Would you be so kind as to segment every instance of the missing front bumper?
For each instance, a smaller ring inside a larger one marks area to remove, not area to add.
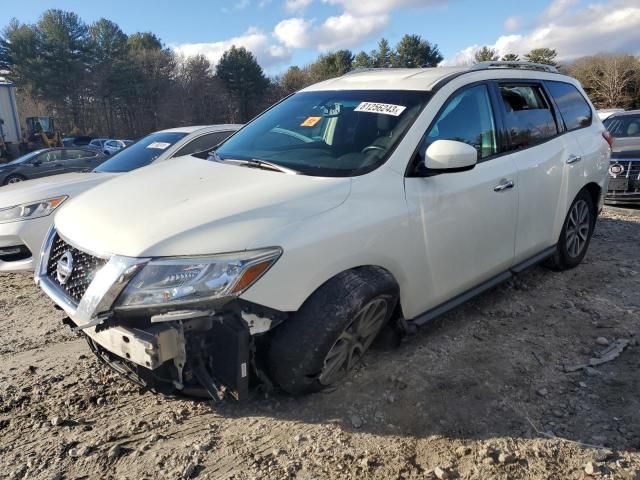
[[[208,395],[217,400],[228,394],[238,400],[247,398],[249,390],[251,355],[251,336],[247,328],[232,315],[212,315],[207,317],[156,325],[148,323],[143,328],[115,323],[114,319],[107,319],[102,325],[82,329],[81,332],[89,337],[92,348],[97,355],[116,370],[130,378],[134,375],[134,381],[154,391],[199,396]],[[73,327],[82,327],[72,320],[68,319],[64,322]]]

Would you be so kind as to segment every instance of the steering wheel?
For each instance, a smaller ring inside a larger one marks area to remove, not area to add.
[[[361,150],[361,153],[366,153],[370,151],[377,151],[386,152],[387,150],[386,148],[376,145],[369,145]]]

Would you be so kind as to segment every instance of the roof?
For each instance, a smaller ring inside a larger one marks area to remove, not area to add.
[[[302,91],[347,90],[431,90],[440,82],[450,77],[452,78],[464,73],[473,73],[483,77],[487,77],[487,72],[491,72],[490,76],[497,78],[511,76],[516,76],[520,78],[556,78],[560,76],[567,77],[559,73],[554,67],[527,62],[484,62],[475,65],[458,67],[406,68],[385,68],[357,69],[337,78],[327,80],[303,89]]]
[[[378,89],[429,90],[437,82],[449,76],[468,71],[469,67],[436,67],[434,68],[397,68],[356,70],[340,77],[321,82],[306,88],[302,91],[326,90],[363,89]]]
[[[205,130],[213,132],[222,131],[233,130],[237,130],[243,126],[239,124],[217,124],[215,125],[211,125],[189,126],[180,127],[169,129],[162,130],[159,132],[172,132],[185,133],[190,134],[200,130]]]

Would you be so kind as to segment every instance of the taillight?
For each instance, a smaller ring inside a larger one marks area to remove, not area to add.
[[[609,132],[605,130],[602,134],[603,138],[606,140],[609,145],[610,148],[613,148],[613,144],[614,140],[613,136]]]

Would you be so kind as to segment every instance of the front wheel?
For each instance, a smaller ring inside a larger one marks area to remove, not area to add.
[[[548,265],[552,268],[558,270],[564,270],[573,268],[580,264],[586,254],[595,227],[596,213],[594,204],[592,198],[586,190],[582,190],[574,200],[570,208],[564,223],[554,256],[549,260]]]
[[[27,179],[22,176],[18,175],[9,175],[5,180],[4,184],[7,185],[17,183],[25,180]]]
[[[269,367],[273,380],[285,391],[292,394],[311,393],[340,383],[360,360],[393,313],[398,299],[398,287],[392,276],[383,269],[373,267],[351,270],[340,274],[320,287],[303,305],[297,313],[274,332],[269,351]]]

